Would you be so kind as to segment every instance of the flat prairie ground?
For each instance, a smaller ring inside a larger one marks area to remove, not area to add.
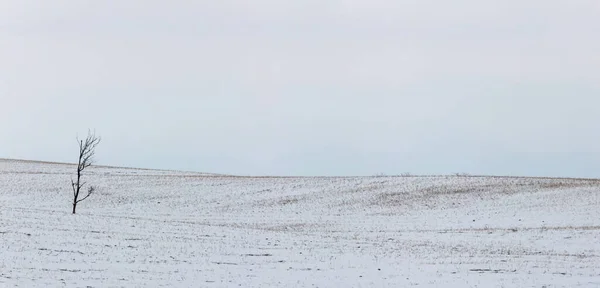
[[[434,176],[406,177],[240,177],[186,172],[100,167],[91,167],[84,180],[98,187],[97,193],[78,205],[77,215],[71,214],[72,193],[69,181],[76,167],[68,164],[11,160],[0,160],[0,287],[600,287],[600,180],[587,179]]]

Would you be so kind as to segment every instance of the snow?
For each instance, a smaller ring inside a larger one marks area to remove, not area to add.
[[[85,176],[88,182],[98,186],[98,192],[78,205],[78,215],[70,214],[70,178],[75,170],[73,165],[0,159],[0,287],[366,287],[600,287],[600,180],[439,176],[421,177],[241,177],[185,172],[106,167],[95,167]]]

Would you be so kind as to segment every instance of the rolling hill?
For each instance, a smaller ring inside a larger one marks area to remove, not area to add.
[[[76,168],[71,164],[0,159],[0,286],[13,287],[299,287],[600,287],[600,180],[547,178],[439,176],[381,177],[243,177],[200,173],[98,166],[90,168],[86,181],[98,186],[98,193],[78,205],[78,214],[72,216],[70,180]]]

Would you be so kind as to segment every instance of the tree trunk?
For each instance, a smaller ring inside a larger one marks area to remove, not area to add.
[[[72,214],[75,214],[76,212],[76,207],[77,203],[75,202],[74,201],[73,206]]]

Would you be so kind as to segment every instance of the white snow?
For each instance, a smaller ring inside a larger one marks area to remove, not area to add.
[[[0,160],[0,287],[600,287],[600,180],[444,176],[430,177],[368,177],[326,178],[237,177],[185,172],[99,167],[88,172],[86,181],[99,187],[98,192],[78,205],[78,214],[71,215],[70,178],[74,171],[73,165],[9,160]]]

